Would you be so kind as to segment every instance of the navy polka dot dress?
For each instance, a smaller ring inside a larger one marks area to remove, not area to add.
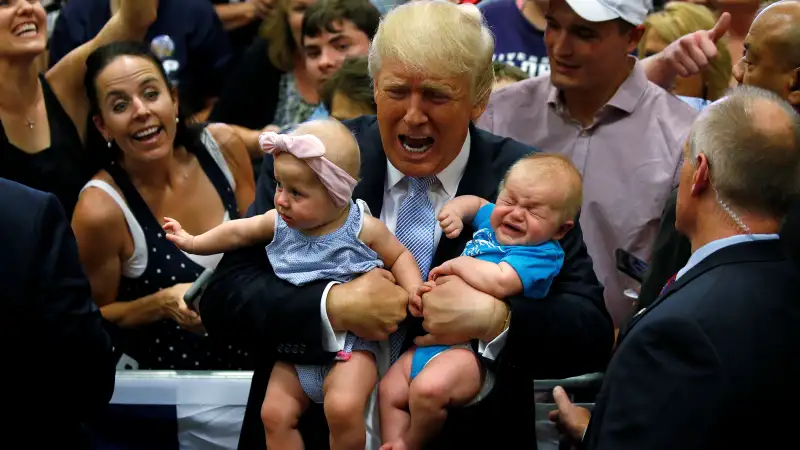
[[[109,323],[109,330],[117,353],[128,355],[137,361],[141,370],[252,370],[251,356],[248,352],[208,336],[202,336],[182,329],[173,320],[163,320],[135,329],[123,329]],[[117,301],[132,301],[180,283],[193,283],[204,269],[166,239],[163,229],[131,182],[127,174],[117,165],[113,164],[107,170],[123,194],[131,211],[143,229],[148,250],[147,266],[143,274],[136,278],[121,277]],[[239,217],[234,193],[224,174],[208,151],[199,140],[195,145],[187,147],[197,158],[200,165],[216,189],[231,219]]]

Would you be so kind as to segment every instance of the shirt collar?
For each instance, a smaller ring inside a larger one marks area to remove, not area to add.
[[[456,157],[446,168],[436,175],[437,178],[446,192],[451,197],[455,197],[457,192],[458,186],[466,168],[467,163],[469,159],[471,143],[471,137],[468,131],[460,152]],[[387,178],[386,191],[390,190],[407,176],[392,165],[387,157]]]
[[[751,234],[749,235],[737,235],[716,240],[708,243],[699,248],[692,254],[687,263],[676,275],[676,280],[678,279],[713,253],[726,247],[745,242],[764,240],[779,239],[779,235],[775,234]]]
[[[621,85],[606,105],[612,106],[629,114],[632,113],[649,86],[649,82],[645,73],[643,64],[632,56],[628,57],[634,60],[634,65],[629,75]],[[550,105],[555,106],[559,114],[564,108],[561,95],[561,91],[551,84],[547,102]]]

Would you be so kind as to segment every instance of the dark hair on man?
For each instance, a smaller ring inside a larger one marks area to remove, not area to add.
[[[510,80],[515,82],[522,81],[529,78],[528,74],[515,66],[500,62],[495,61],[493,64],[493,68],[496,81],[501,80]]]
[[[355,57],[346,59],[341,68],[321,85],[320,96],[323,104],[327,111],[332,111],[332,102],[334,94],[338,92],[344,95],[353,101],[366,106],[373,111],[377,111],[377,107],[374,99],[374,91],[368,69],[368,57]]]
[[[318,36],[324,31],[335,33],[341,21],[350,21],[361,31],[365,33],[371,41],[376,33],[381,19],[381,12],[368,0],[320,0],[308,8],[304,15],[302,26],[302,40],[307,36],[313,38]]]

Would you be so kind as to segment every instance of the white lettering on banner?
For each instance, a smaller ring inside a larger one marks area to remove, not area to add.
[[[528,56],[527,54],[520,52],[511,52],[507,53],[502,53],[493,55],[493,61],[502,62],[519,68],[531,77],[546,75],[550,73],[550,66],[548,57],[539,58],[534,55]]]

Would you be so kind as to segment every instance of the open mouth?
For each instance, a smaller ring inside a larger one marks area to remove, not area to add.
[[[522,233],[522,229],[519,227],[515,225],[508,223],[503,223],[501,226],[507,231],[512,233],[514,234],[518,234]]]
[[[144,129],[132,135],[133,139],[140,142],[149,142],[155,140],[160,134],[163,130],[163,127],[159,126],[153,126]]]
[[[19,25],[15,27],[12,31],[15,36],[24,37],[32,37],[38,35],[38,28],[36,24],[32,22],[27,22]]]
[[[409,152],[414,153],[423,153],[431,148],[435,142],[434,138],[424,136],[414,137],[406,135],[399,135],[399,140],[404,149]]]

